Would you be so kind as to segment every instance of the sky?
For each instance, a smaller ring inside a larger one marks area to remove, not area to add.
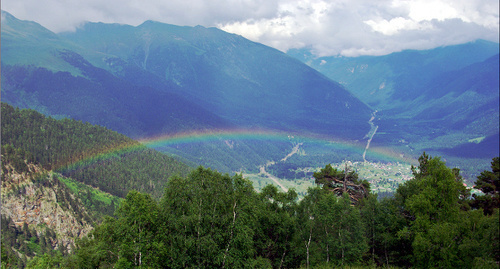
[[[19,19],[34,21],[55,32],[73,31],[88,21],[127,24],[136,26],[147,20],[152,20],[176,25],[216,27],[228,32],[237,34],[283,51],[296,48],[308,48],[317,56],[340,56],[383,55],[407,49],[429,49],[441,46],[459,44],[481,39],[499,42],[499,0],[295,0],[50,0],[2,0],[2,9],[10,13]]]

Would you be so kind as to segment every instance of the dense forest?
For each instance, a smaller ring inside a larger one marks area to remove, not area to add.
[[[368,267],[377,266],[432,268],[498,268],[500,261],[499,230],[500,160],[497,156],[491,163],[491,170],[485,171],[477,178],[475,188],[482,193],[472,195],[464,185],[458,169],[451,169],[438,157],[431,157],[424,153],[419,159],[419,167],[412,167],[414,178],[399,186],[393,197],[381,199],[371,192],[369,184],[354,172],[338,170],[329,165],[313,175],[318,186],[310,189],[300,201],[294,189],[283,193],[271,184],[257,193],[251,183],[240,175],[230,176],[208,168],[199,167],[188,173],[189,167],[169,157],[143,147],[133,140],[104,128],[72,120],[55,120],[31,110],[18,110],[2,103],[2,184],[7,183],[4,175],[17,171],[23,173],[38,185],[57,189],[60,204],[79,215],[82,221],[94,222],[94,228],[89,234],[76,241],[70,250],[50,245],[57,231],[46,230],[44,234],[37,234],[32,227],[13,225],[11,220],[2,217],[2,268],[18,267],[37,268],[173,268],[186,267],[209,268],[324,268],[354,266]],[[96,215],[85,207],[92,207],[91,189],[75,194],[70,184],[97,187],[124,198],[111,207],[101,207],[111,215],[102,217],[96,222]],[[19,187],[10,194],[20,196],[27,193]],[[32,170],[33,164],[41,168],[37,171]],[[64,156],[75,158],[68,162]],[[50,169],[53,176],[45,175]]]
[[[64,119],[58,120],[45,116],[34,110],[14,108],[8,104],[2,103],[1,110],[2,119],[1,124],[1,146],[10,146],[31,156],[28,160],[41,164],[44,168],[59,172],[63,175],[120,197],[125,197],[129,190],[133,189],[149,193],[158,198],[162,195],[163,190],[166,179],[176,174],[185,176],[192,168],[166,155],[150,149],[123,135],[103,127],[70,119]]]
[[[492,161],[492,171],[483,171],[476,184],[484,193],[481,199],[471,198],[461,181],[457,169],[450,169],[438,158],[422,154],[419,167],[414,169],[414,178],[399,188],[395,197],[379,201],[376,195],[365,193],[359,202],[353,201],[350,190],[337,195],[328,183],[310,190],[306,197],[299,202],[293,189],[284,194],[271,184],[260,193],[256,193],[248,181],[237,175],[233,177],[200,167],[186,177],[175,177],[169,181],[162,197],[158,202],[148,194],[130,191],[113,217],[109,217],[93,231],[92,235],[79,241],[75,252],[67,257],[47,255],[35,258],[30,262],[31,266],[50,264],[54,266],[81,268],[130,268],[134,267],[165,268],[195,267],[200,268],[254,268],[343,267],[348,265],[413,267],[422,268],[497,268],[500,260],[499,243],[499,157]],[[320,182],[333,175],[332,181],[341,180],[342,172],[327,167],[315,175]],[[344,174],[346,185],[360,183]]]
[[[393,198],[378,200],[376,195],[361,191],[355,192],[347,186],[367,184],[357,180],[354,173],[346,174],[328,166],[314,176],[321,187],[311,188],[305,198],[298,202],[296,191],[281,192],[270,184],[259,193],[255,192],[250,182],[238,175],[232,176],[201,167],[193,171],[186,177],[175,177],[168,181],[162,198],[158,201],[149,194],[130,191],[113,216],[108,217],[87,236],[77,242],[73,253],[43,252],[27,262],[27,268],[130,268],[135,267],[158,268],[200,267],[205,268],[319,268],[355,266],[386,266],[428,268],[497,268],[500,260],[499,241],[499,188],[500,158],[492,160],[492,171],[484,171],[476,182],[483,195],[471,197],[462,184],[457,170],[448,168],[440,158],[423,155],[420,159],[420,166],[414,169],[415,178],[400,187]],[[341,192],[335,192],[337,181],[342,183]],[[25,237],[24,232],[18,232],[18,236]],[[360,197],[359,202],[352,197]]]

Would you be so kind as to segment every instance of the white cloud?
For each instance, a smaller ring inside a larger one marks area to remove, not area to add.
[[[227,31],[240,34],[252,40],[273,46],[284,51],[305,46],[311,47],[318,56],[337,55],[351,56],[364,55],[381,55],[405,49],[426,49],[438,46],[456,44],[475,40],[481,38],[498,42],[498,1],[463,0],[455,1],[418,0],[346,1],[301,0],[297,5],[292,5],[287,2],[279,4],[279,14],[273,18],[269,18],[257,20],[246,20],[222,24],[218,26]]]
[[[65,0],[4,0],[1,7],[21,19],[36,21],[53,31],[57,32],[73,30],[85,21],[113,22],[137,25],[146,20],[151,20],[180,25],[191,25],[216,26],[226,31],[242,35],[247,38],[285,51],[291,48],[310,47],[318,56],[337,55],[354,56],[366,54],[379,55],[407,49],[426,49],[438,46],[456,44],[471,41],[479,38],[498,41],[499,29],[499,0],[493,0],[309,0],[168,0],[146,0],[142,1],[130,0]]]
[[[421,30],[432,29],[432,25],[426,22],[422,23],[415,21],[411,19],[407,19],[400,17],[391,19],[390,21],[384,19],[384,20],[375,21],[373,20],[364,21],[367,25],[371,26],[374,31],[379,32],[385,35],[393,35],[399,33],[400,31],[411,30]]]

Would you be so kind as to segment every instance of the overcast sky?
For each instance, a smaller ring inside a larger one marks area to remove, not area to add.
[[[428,49],[440,46],[469,42],[480,38],[497,42],[499,38],[499,0],[493,0],[288,0],[45,0],[2,0],[2,9],[23,20],[32,20],[55,32],[72,31],[86,21],[130,24],[138,25],[148,19],[177,25],[217,27],[228,32],[239,34],[251,40],[285,51],[291,48],[310,47],[317,56],[335,56],[381,55],[405,49]]]

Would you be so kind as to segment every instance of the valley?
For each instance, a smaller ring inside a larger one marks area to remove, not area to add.
[[[389,197],[393,195],[398,186],[413,178],[410,163],[394,161],[395,162],[371,162],[364,160],[362,161],[344,161],[337,163],[327,163],[340,170],[344,170],[346,166],[350,170],[356,172],[360,178],[365,179],[371,184],[371,192],[379,194],[379,197]],[[304,177],[299,177],[289,178],[276,176],[266,170],[267,168],[277,164],[282,165],[286,165],[287,159],[294,155],[300,160],[300,156],[296,155],[299,151],[302,156],[307,155],[307,152],[299,148],[305,143],[301,142],[294,145],[291,152],[279,161],[269,161],[265,164],[259,166],[259,171],[256,173],[242,173],[243,177],[251,181],[256,191],[260,191],[269,184],[275,185],[285,192],[293,188],[298,194],[301,200],[307,193],[308,189],[316,186],[312,173],[320,171],[324,166],[310,167],[297,167],[288,171],[294,174],[304,173]],[[282,176],[286,173],[280,173]]]
[[[252,30],[255,39],[280,38],[272,47],[226,31],[230,25],[205,20],[198,26],[182,26],[151,20],[158,17],[143,13],[151,3],[142,4],[123,17],[139,19],[135,24],[83,21],[70,31],[60,32],[1,10],[1,247],[1,268],[476,268],[497,268],[500,263],[499,245],[500,169],[500,43],[480,34],[461,39],[459,30],[445,41],[436,30],[464,28],[498,33],[498,22],[487,29],[461,17],[416,21],[411,15],[394,34],[380,29],[402,23],[385,17],[416,10],[415,6],[383,8],[387,3],[370,3],[367,9],[356,8],[354,13],[337,11],[336,3],[318,2],[308,10],[309,1],[290,4],[291,11],[281,3],[244,1],[212,2],[195,9],[177,15],[184,19],[218,17],[231,10],[231,24],[241,15],[230,7],[237,2],[245,5],[246,21],[236,28]],[[333,36],[302,32],[310,23],[287,24],[313,15],[315,28],[334,28]],[[337,22],[371,14],[374,9],[378,14],[352,25]],[[284,40],[306,37],[309,41],[278,46]],[[363,42],[358,48],[352,40],[336,38],[347,33]],[[394,42],[403,39],[412,39],[409,46]],[[54,15],[41,8],[39,16]],[[256,12],[267,18],[253,21]],[[223,4],[224,10],[206,10]],[[280,20],[268,21],[276,12]],[[434,36],[417,34],[432,31]]]
[[[382,56],[338,57],[316,57],[306,49],[282,52],[215,28],[185,27],[149,21],[137,26],[87,23],[73,32],[55,34],[34,22],[20,20],[2,10],[2,101],[20,108],[30,108],[56,118],[70,118],[100,125],[139,140],[180,135],[187,133],[212,134],[245,130],[248,135],[256,134],[255,139],[241,139],[237,137],[203,142],[172,144],[155,144],[154,148],[193,165],[201,165],[229,173],[240,171],[258,173],[261,166],[270,160],[278,161],[292,151],[287,135],[307,138],[303,146],[309,155],[295,161],[296,155],[290,156],[291,162],[301,167],[320,167],[328,163],[338,163],[344,161],[390,162],[394,159],[415,160],[423,151],[445,158],[451,166],[461,168],[467,180],[472,181],[478,173],[488,167],[488,160],[498,154],[498,87],[498,44],[482,40],[469,43],[423,51],[409,50]],[[351,149],[331,145],[331,141],[348,144]],[[270,140],[258,134],[277,134]],[[477,144],[476,137],[486,137]],[[223,140],[231,140],[230,148]]]

